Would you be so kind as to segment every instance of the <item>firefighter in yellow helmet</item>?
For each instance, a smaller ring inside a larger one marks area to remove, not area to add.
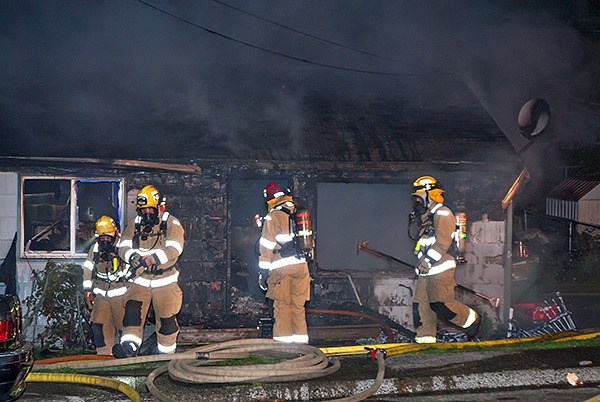
[[[297,210],[291,195],[282,190],[280,186],[274,183],[269,183],[265,188],[263,193],[267,205],[268,213],[263,220],[261,236],[259,240],[259,285],[266,291],[266,297],[274,300],[273,306],[274,314],[273,339],[281,342],[305,344],[309,342],[305,311],[305,304],[310,298],[310,278],[307,257],[296,245],[289,216]]]
[[[137,216],[128,224],[123,232],[119,246],[119,255],[130,264],[128,278],[131,282],[125,297],[125,315],[123,321],[123,333],[120,343],[113,348],[113,355],[118,358],[136,356],[139,352],[143,338],[144,325],[150,306],[153,306],[156,319],[155,327],[157,339],[157,351],[161,354],[175,353],[179,328],[177,317],[182,305],[182,291],[178,284],[179,271],[176,264],[183,251],[184,243],[184,229],[179,220],[165,211],[165,200],[157,188],[148,184],[138,192],[136,200]]]
[[[413,213],[419,217],[421,225],[418,240],[414,251],[419,260],[416,270],[418,277],[413,302],[413,318],[416,334],[415,341],[419,343],[436,343],[437,321],[438,315],[455,325],[462,327],[469,338],[474,337],[482,320],[474,310],[455,299],[455,275],[456,261],[452,251],[454,239],[453,234],[456,230],[455,217],[451,209],[444,205],[444,191],[436,179],[431,176],[420,176],[413,184]]]
[[[118,255],[116,244],[119,238],[119,231],[117,222],[111,216],[103,215],[95,222],[95,241],[89,251],[83,267],[83,288],[85,293],[87,305],[91,312],[93,340],[98,355],[112,355],[112,349],[122,329],[122,323],[124,315],[124,296],[127,290],[128,283],[125,279],[126,271],[126,264]]]

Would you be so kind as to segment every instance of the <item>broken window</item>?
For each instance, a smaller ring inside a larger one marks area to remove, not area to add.
[[[23,177],[21,185],[22,202],[21,207],[21,251],[28,257],[44,257],[56,255],[74,256],[86,254],[94,240],[95,222],[101,215],[109,215],[121,223],[123,214],[123,181],[119,179],[48,178],[38,177]]]

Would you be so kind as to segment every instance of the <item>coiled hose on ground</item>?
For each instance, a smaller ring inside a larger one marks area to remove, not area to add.
[[[165,402],[175,402],[176,400],[162,393],[155,385],[155,379],[167,372],[172,379],[183,382],[196,384],[265,382],[266,383],[308,380],[318,378],[334,373],[340,368],[339,360],[335,358],[329,359],[319,348],[308,345],[283,343],[267,339],[258,338],[230,341],[198,347],[185,352],[171,355],[161,355],[143,356],[123,359],[107,360],[61,362],[50,364],[35,364],[34,370],[63,368],[86,369],[162,361],[169,361],[166,365],[156,369],[146,378],[146,387],[158,399]],[[212,366],[206,365],[219,360],[248,358],[251,353],[279,358],[284,360],[270,364],[258,364],[238,366]],[[383,353],[377,353],[378,372],[374,384],[366,390],[353,396],[335,400],[339,402],[347,402],[362,401],[375,393],[381,385],[385,372],[385,362]]]

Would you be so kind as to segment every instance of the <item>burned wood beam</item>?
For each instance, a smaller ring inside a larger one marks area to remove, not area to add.
[[[178,338],[178,343],[190,343],[194,344],[199,343],[205,343],[222,342],[234,340],[256,338],[259,334],[257,328],[233,328],[213,329],[209,329],[193,326],[181,326]]]
[[[259,332],[257,328],[233,328],[209,329],[193,326],[182,326],[178,338],[178,342],[184,344],[212,343],[243,339],[249,339],[259,337]],[[354,340],[362,338],[378,338],[380,331],[380,326],[376,324],[363,324],[359,325],[314,326],[309,326],[308,331],[310,339],[327,340]]]
[[[376,324],[365,324],[361,325],[346,325],[326,326],[308,327],[309,338],[315,340],[330,340],[347,341],[351,340],[354,341],[361,338],[370,338],[377,339],[380,333],[380,326]]]
[[[35,162],[42,162],[66,164],[85,164],[100,165],[118,167],[143,168],[194,174],[202,174],[202,169],[196,165],[189,165],[174,163],[157,162],[138,160],[116,159],[79,158],[49,157],[30,157],[8,156],[2,156],[0,160],[17,161],[28,163]]]

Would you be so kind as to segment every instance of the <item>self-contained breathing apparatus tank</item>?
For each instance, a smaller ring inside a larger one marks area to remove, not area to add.
[[[314,246],[312,222],[309,210],[298,206],[295,213],[291,214],[292,222],[292,228],[297,246],[305,253],[312,253]]]
[[[309,210],[303,207],[296,207],[294,212],[287,210],[286,211],[289,215],[290,225],[290,229],[293,234],[293,238],[292,242],[286,244],[280,251],[283,256],[298,255],[303,255],[309,259],[313,258],[312,254],[314,247],[314,237],[311,216]],[[258,228],[262,227],[264,218],[257,214],[254,218],[256,224]]]
[[[466,250],[467,226],[467,217],[465,212],[461,212],[456,214],[456,230],[454,236],[455,243],[456,249],[456,253],[455,257],[458,263],[467,263],[465,256]]]

